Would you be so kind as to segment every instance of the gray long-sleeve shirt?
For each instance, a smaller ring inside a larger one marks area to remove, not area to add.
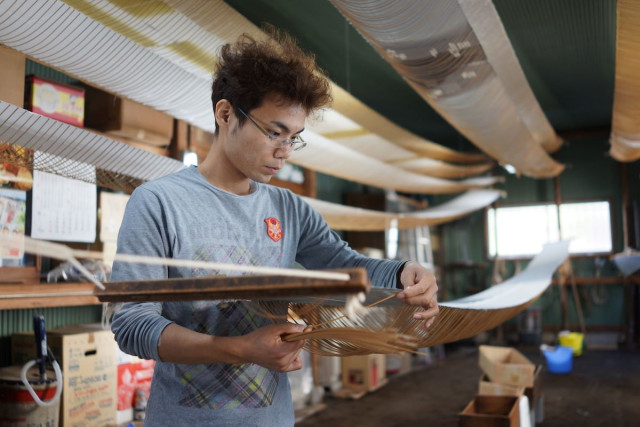
[[[191,167],[143,185],[134,191],[126,209],[118,240],[118,252],[123,253],[261,266],[293,267],[296,262],[309,269],[353,267],[365,267],[374,286],[395,288],[397,271],[403,262],[367,259],[351,249],[329,228],[320,215],[301,199],[288,190],[252,182],[250,195],[239,196],[214,187],[195,168]],[[191,301],[156,303],[128,303],[114,315],[112,326],[117,341],[124,352],[157,361],[147,408],[146,423],[153,426],[204,425],[280,426],[293,425],[293,412],[287,376],[253,364],[235,365],[224,364],[196,365],[164,363],[158,357],[158,343],[163,329],[172,322],[199,332],[221,336],[243,335],[270,322],[256,313],[247,301]],[[115,263],[112,275],[113,281],[213,275],[218,272],[204,269],[123,263]]]

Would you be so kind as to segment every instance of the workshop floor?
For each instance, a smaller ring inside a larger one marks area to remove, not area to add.
[[[431,366],[415,368],[410,373],[390,379],[389,383],[380,389],[356,401],[324,397],[325,409],[297,423],[296,427],[386,426],[457,426],[457,415],[476,394],[480,372],[477,349],[473,347],[459,347],[447,350],[447,357]],[[587,351],[580,357],[574,358],[572,373],[559,375],[543,371],[544,420],[541,426],[638,426],[640,418],[640,350],[596,351]],[[539,352],[520,349],[532,362],[543,364],[545,359]]]

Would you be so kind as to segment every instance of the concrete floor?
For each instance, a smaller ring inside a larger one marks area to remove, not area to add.
[[[328,397],[323,398],[327,408],[297,423],[296,427],[385,426],[456,426],[458,420],[457,415],[476,394],[481,371],[478,365],[478,350],[473,347],[458,347],[453,349],[448,348],[446,357],[432,366],[415,368],[410,373],[390,379],[389,383],[380,389],[357,400],[345,400]],[[587,351],[580,357],[574,358],[572,372],[564,375],[552,374],[545,369],[543,373],[544,420],[541,426],[640,426],[640,350],[596,351]],[[533,362],[544,364],[544,357],[536,350],[519,349]]]

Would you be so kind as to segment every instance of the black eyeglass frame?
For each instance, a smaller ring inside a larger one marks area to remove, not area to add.
[[[292,151],[298,151],[302,149],[307,146],[307,143],[303,140],[301,136],[294,137],[296,139],[287,138],[280,136],[272,135],[261,126],[245,112],[239,107],[235,107],[241,113],[264,135],[273,143],[275,142],[279,142],[280,146],[275,148],[284,148],[291,147]]]

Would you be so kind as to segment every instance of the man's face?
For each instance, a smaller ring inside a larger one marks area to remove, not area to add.
[[[291,147],[284,148],[279,144],[273,142],[266,136],[248,119],[239,127],[237,117],[231,131],[231,135],[225,150],[234,173],[238,174],[238,178],[246,177],[257,182],[267,183],[281,169],[291,153]],[[304,108],[297,104],[289,104],[278,102],[271,97],[267,97],[261,106],[246,113],[265,131],[272,135],[290,138],[297,136],[304,129],[304,125],[307,114]]]

